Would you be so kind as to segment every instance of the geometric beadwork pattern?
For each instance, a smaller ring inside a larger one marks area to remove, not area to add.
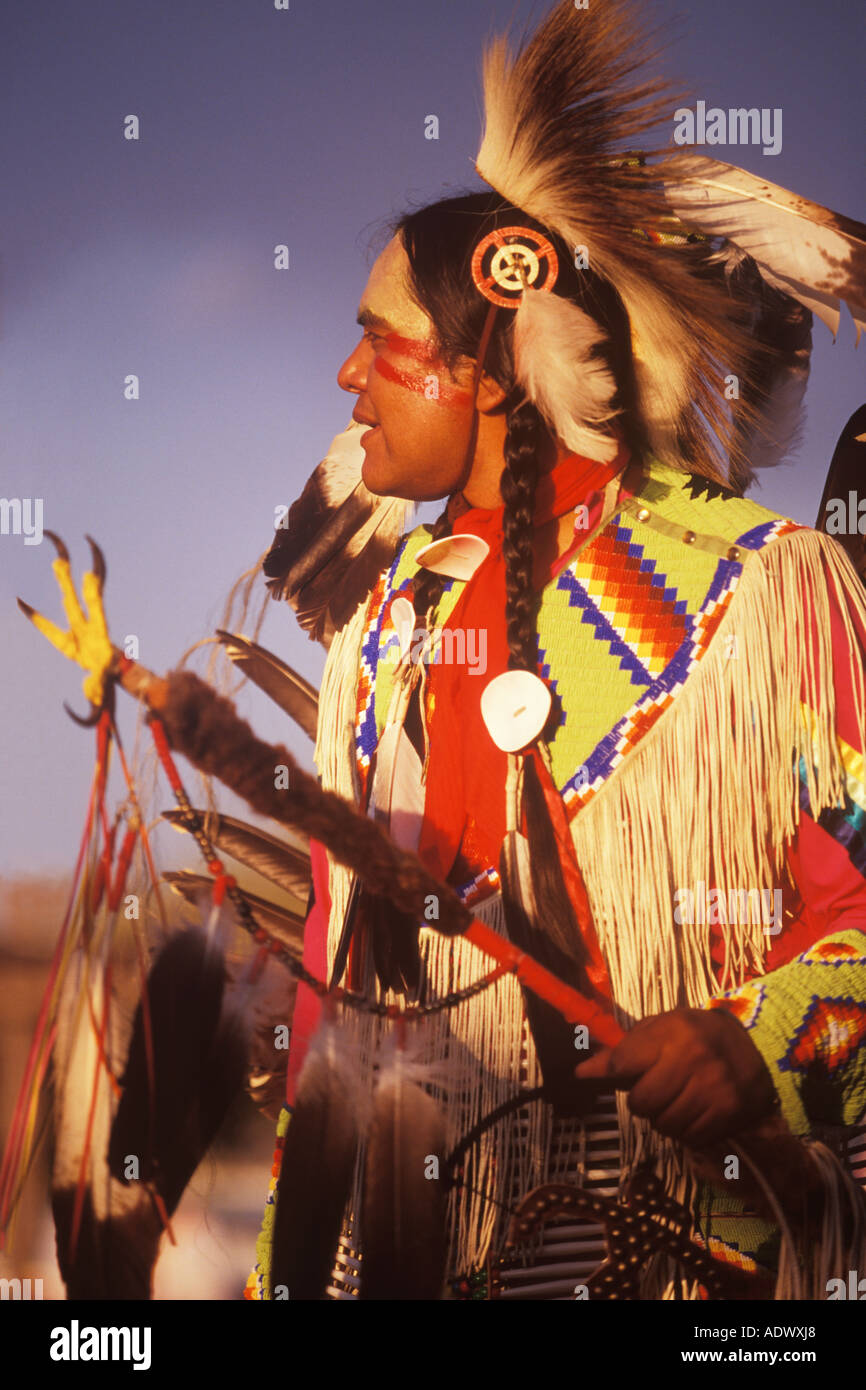
[[[669,534],[641,520],[634,508],[619,512],[543,589],[537,616],[540,673],[552,692],[558,723],[549,741],[552,771],[570,820],[595,795],[674,701],[706,652],[730,604],[743,569],[741,558],[727,558],[730,546],[755,551],[798,526],[747,500],[729,496],[696,502],[689,493],[689,476],[650,460],[634,501],[643,499],[669,527]],[[405,537],[392,563],[371,592],[360,651],[355,728],[356,761],[363,788],[390,702],[394,665],[387,656],[397,637],[389,621],[391,600],[414,582],[416,550],[429,541],[429,530],[421,525]],[[459,891],[472,903],[499,890],[496,866],[479,863]],[[437,616],[439,624],[446,623],[463,590],[463,581],[447,580]],[[724,541],[724,553],[683,544],[682,537],[687,527]]]
[[[832,1072],[849,1060],[866,1039],[866,1003],[848,997],[830,998],[813,996],[801,1023],[796,1029],[786,1053],[778,1062],[780,1071],[804,1071],[818,1061],[827,1072]]]
[[[734,991],[713,997],[702,1006],[707,1009],[721,1008],[735,1016],[745,1028],[749,1029],[757,1022],[766,994],[765,987],[757,979],[748,982]]]
[[[859,964],[866,965],[866,956],[852,944],[840,940],[824,939],[798,957],[799,962],[806,964],[818,964],[834,966]]]
[[[655,561],[645,555],[643,547],[634,541],[632,530],[621,523],[609,526],[588,549],[583,563],[577,562],[561,574],[557,586],[569,592],[570,603],[583,609],[583,622],[593,624],[599,641],[606,643],[622,668],[629,671],[634,685],[650,685],[674,657],[691,625],[684,601],[678,599],[676,590],[657,569]]]

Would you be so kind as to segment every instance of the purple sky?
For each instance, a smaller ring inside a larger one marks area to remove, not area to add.
[[[291,502],[352,407],[334,375],[355,340],[354,316],[367,272],[369,235],[392,212],[477,183],[472,166],[479,135],[478,61],[482,39],[513,12],[498,0],[455,0],[430,6],[387,0],[358,5],[292,2],[287,13],[262,0],[231,3],[7,0],[0,28],[0,141],[3,189],[0,216],[0,417],[2,428],[1,496],[44,498],[44,524],[65,537],[79,569],[87,557],[83,532],[100,539],[108,559],[107,607],[114,638],[138,634],[143,663],[162,671],[214,627],[229,586],[268,544],[276,504]],[[694,0],[689,7],[661,2],[657,14],[677,38],[665,62],[708,105],[783,108],[783,148],[774,158],[751,146],[709,150],[842,212],[866,220],[862,149],[864,47],[862,18],[848,0]],[[65,870],[74,858],[92,764],[92,740],[67,720],[61,701],[83,708],[79,673],[49,649],[17,613],[15,594],[58,617],[49,545],[25,546],[22,537],[0,535],[0,636],[4,655],[0,731],[0,872]],[[852,321],[845,314],[837,342],[817,323],[806,436],[794,463],[766,477],[757,500],[813,524],[833,444],[848,415],[863,401],[864,344],[854,353]],[[318,684],[324,657],[284,606],[272,605],[262,639]],[[263,697],[243,699],[261,733],[309,751]],[[125,402],[122,380],[130,372],[141,377],[141,400]],[[123,119],[131,112],[141,118],[140,140],[123,139]],[[273,246],[290,246],[290,270],[273,270]],[[440,140],[424,139],[424,118],[439,115]],[[548,6],[514,5],[521,19]],[[132,706],[122,697],[129,738]]]

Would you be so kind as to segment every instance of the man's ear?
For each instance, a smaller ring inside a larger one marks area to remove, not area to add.
[[[484,414],[492,414],[498,412],[509,394],[489,373],[483,372],[478,387],[476,400],[478,410]]]

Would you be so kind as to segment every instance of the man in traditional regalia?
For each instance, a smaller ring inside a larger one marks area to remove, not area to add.
[[[632,12],[618,0],[578,9],[563,0],[515,56],[501,40],[485,56],[485,129],[476,168],[489,189],[437,202],[400,218],[360,297],[361,338],[337,378],[356,399],[352,424],[313,475],[264,561],[271,589],[329,649],[319,704],[316,756],[323,787],[356,806],[354,819],[311,826],[313,876],[276,1169],[249,1297],[700,1297],[825,1297],[830,1281],[863,1263],[864,1202],[845,1155],[866,1108],[866,773],[866,602],[855,570],[837,543],[743,497],[757,467],[776,463],[791,445],[808,367],[811,315],[846,300],[859,322],[865,298],[854,272],[862,228],[799,200],[804,237],[790,230],[792,195],[714,161],[634,150],[667,110],[660,85],[644,75]],[[292,793],[262,789],[284,750],[267,749],[251,773],[236,717],[187,672],[159,681],[130,661],[103,665],[158,713],[169,743],[279,819]],[[512,954],[496,972],[471,933],[443,931],[439,911],[455,899]],[[385,835],[442,889],[418,899],[375,858]],[[401,501],[446,500],[437,522],[402,534]],[[365,864],[350,845],[364,819],[379,831]],[[527,959],[564,992],[527,984]]]

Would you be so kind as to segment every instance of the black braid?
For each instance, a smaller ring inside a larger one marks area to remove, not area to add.
[[[505,505],[503,525],[503,556],[506,568],[506,618],[510,667],[535,672],[537,666],[536,603],[533,584],[533,525],[535,492],[540,470],[540,447],[547,432],[536,407],[528,401],[509,412],[504,452],[506,467],[502,475],[500,486]]]

